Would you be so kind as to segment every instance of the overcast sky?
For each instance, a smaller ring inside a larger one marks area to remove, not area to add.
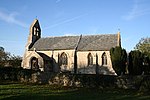
[[[29,34],[29,28],[34,19],[37,18],[40,23],[42,31],[42,37],[57,36],[71,35],[104,34],[116,34],[120,28],[121,35],[122,47],[128,51],[132,50],[142,37],[150,37],[150,0],[0,0],[0,46],[4,47],[6,51],[12,54],[18,55],[22,56],[24,52],[26,43],[27,42],[27,38]]]

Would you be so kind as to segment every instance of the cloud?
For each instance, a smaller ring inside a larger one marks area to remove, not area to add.
[[[61,2],[61,0],[56,0],[56,4],[57,3]]]
[[[131,20],[138,17],[145,15],[150,14],[150,9],[148,5],[147,5],[149,2],[145,0],[146,1],[142,2],[138,0],[134,0],[134,3],[132,8],[128,13],[128,14],[122,17],[124,20]]]
[[[28,26],[28,25],[20,21],[15,17],[18,15],[20,14],[16,12],[9,13],[9,14],[5,12],[1,11],[0,12],[0,20],[5,21],[5,22],[14,24],[27,28]]]
[[[65,24],[71,22],[80,18],[88,14],[83,14],[69,19],[67,19],[65,20],[57,23],[44,28],[42,29],[46,29],[44,30],[51,28],[53,28],[62,24]]]

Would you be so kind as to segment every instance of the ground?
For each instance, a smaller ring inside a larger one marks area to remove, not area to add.
[[[136,91],[131,90],[113,89],[102,89],[94,88],[90,89],[84,88],[76,88],[62,87],[46,85],[36,85],[16,83],[0,83],[0,99],[5,100],[11,99],[16,100],[26,99],[35,100],[50,100],[48,99],[57,100],[150,100],[150,96],[149,95],[145,95],[140,93]]]

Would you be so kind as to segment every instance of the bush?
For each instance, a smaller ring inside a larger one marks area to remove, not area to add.
[[[22,68],[18,68],[6,67],[1,67],[0,70],[0,80],[6,80],[17,81],[17,76],[19,71],[23,69]]]
[[[21,68],[7,67],[1,67],[0,70],[0,80],[16,81],[20,81],[21,79],[25,80],[29,80],[29,78],[31,78],[32,73],[36,73],[38,71],[34,71],[30,69],[24,69],[20,67]]]

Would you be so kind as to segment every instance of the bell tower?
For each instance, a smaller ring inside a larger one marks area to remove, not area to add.
[[[27,43],[26,48],[27,50],[31,48],[38,39],[41,38],[41,30],[40,25],[38,19],[35,19],[31,25],[30,28],[30,33],[29,34]]]

